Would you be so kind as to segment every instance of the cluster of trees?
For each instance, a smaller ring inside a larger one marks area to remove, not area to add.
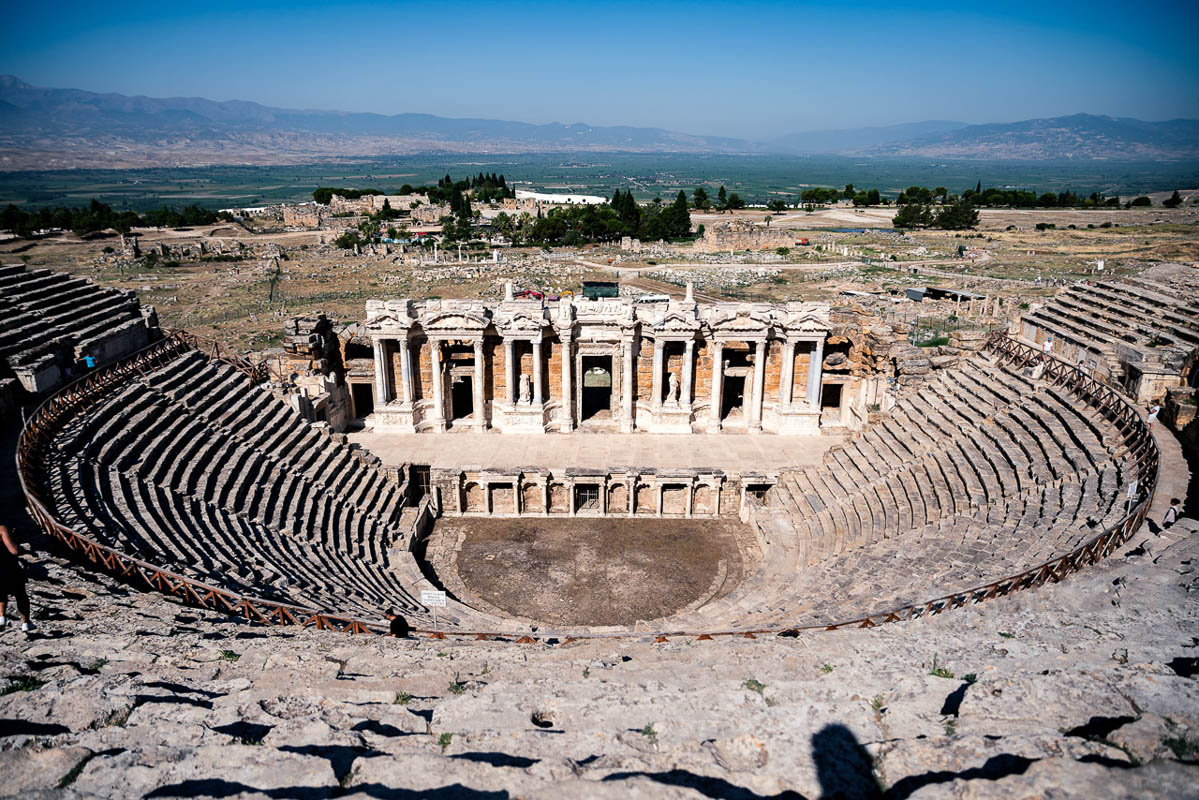
[[[823,205],[836,202],[842,198],[842,194],[841,190],[830,188],[813,187],[802,192],[800,199],[802,204],[806,206],[814,206]]]
[[[325,205],[329,204],[334,193],[347,199],[358,199],[364,196],[375,195],[383,195],[382,191],[378,189],[361,189],[330,187],[320,187],[313,191],[312,196],[316,202]]]
[[[432,203],[450,203],[455,194],[467,194],[477,202],[489,203],[506,198],[515,198],[515,190],[507,185],[504,174],[482,173],[460,180],[455,180],[448,174],[438,180],[437,186],[413,186],[407,183],[400,187],[398,195],[425,194]]]
[[[448,174],[438,180],[436,186],[414,186],[405,182],[395,194],[402,196],[417,194],[427,195],[431,203],[452,203],[455,194],[467,194],[473,201],[487,203],[508,198],[515,197],[515,190],[508,186],[503,174],[481,172],[477,175],[456,181]],[[370,195],[381,195],[385,192],[375,188],[357,189],[333,187],[320,187],[313,192],[313,197],[316,202],[327,205],[334,194],[350,199],[356,199]]]
[[[557,207],[537,219],[526,213],[515,217],[501,212],[493,222],[496,230],[517,244],[558,245],[574,246],[589,243],[618,241],[624,235],[648,240],[685,238],[691,234],[688,199],[684,191],[680,191],[672,204],[664,204],[658,201],[644,205],[638,204],[630,192],[623,192],[618,189],[608,203]]]
[[[897,228],[916,228],[935,227],[948,230],[970,229],[978,225],[979,215],[969,197],[952,196],[948,204],[939,206],[935,210],[931,203],[915,201],[906,203],[900,206],[891,223]]]
[[[980,181],[974,189],[967,189],[961,196],[970,200],[971,204],[977,207],[1052,208],[1081,208],[1120,207],[1118,197],[1106,197],[1098,193],[1083,197],[1067,189],[1059,193],[1049,192],[1038,194],[1034,191],[990,187],[983,189]],[[926,204],[933,203],[948,204],[953,198],[945,187],[932,188],[913,186],[900,192],[896,204]]]
[[[693,193],[693,208],[701,211],[714,210],[721,211],[742,209],[746,206],[745,201],[735,192],[729,193],[722,184],[718,190],[715,202],[712,201],[708,193],[704,187],[697,187]]]
[[[448,242],[468,241],[472,235],[472,222],[474,215],[469,194],[453,190],[449,197],[450,215],[441,217],[440,222],[443,228],[443,238]]]
[[[215,212],[192,205],[179,210],[165,206],[140,216],[132,211],[115,211],[108,205],[93,199],[88,206],[75,208],[61,207],[25,211],[11,204],[0,213],[0,229],[10,230],[18,236],[27,237],[40,229],[64,229],[82,235],[110,229],[125,233],[134,227],[181,227],[212,224],[220,220],[232,220],[228,214]]]

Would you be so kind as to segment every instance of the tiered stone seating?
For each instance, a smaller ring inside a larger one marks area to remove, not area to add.
[[[1019,573],[1072,550],[1122,516],[1123,488],[1128,481],[1122,437],[1117,429],[1077,399],[978,357],[938,377],[900,402],[886,418],[829,453],[821,466],[783,474],[755,518],[768,544],[760,572],[723,599],[674,621],[681,625],[828,624],[929,599]]]
[[[59,518],[82,533],[128,554],[237,593],[375,618],[392,605],[419,619],[426,613],[412,593],[423,578],[408,551],[391,548],[405,532],[397,525],[404,502],[400,488],[356,451],[314,428],[266,391],[246,386],[245,377],[232,368],[192,351],[132,381],[76,419],[58,438],[50,488]]]
[[[664,630],[700,630],[835,623],[995,581],[1065,554],[1119,519],[1131,466],[1125,434],[1077,397],[979,355],[909,390],[883,418],[828,453],[821,466],[784,473],[754,516],[764,550],[760,569],[725,596],[659,623]],[[407,532],[398,525],[404,504],[400,489],[359,453],[309,425],[271,394],[250,387],[235,368],[190,350],[134,377],[58,429],[51,452],[47,492],[58,518],[84,535],[151,563],[243,595],[376,618],[384,608],[396,605],[419,624],[430,620],[414,595],[425,580],[407,549],[391,547]],[[457,605],[441,622],[484,630],[515,630],[513,624]]]
[[[53,388],[65,377],[65,366],[86,353],[104,361],[120,357],[149,343],[152,333],[132,292],[100,287],[88,280],[44,269],[29,270],[22,265],[0,267],[0,316],[4,320],[0,332],[0,361],[19,377],[28,391],[39,392]]]
[[[1104,373],[1115,373],[1121,347],[1135,347],[1160,356],[1172,350],[1182,357],[1199,344],[1199,302],[1195,301],[1194,286],[1187,283],[1188,291],[1172,291],[1171,287],[1136,278],[1118,282],[1098,282],[1092,285],[1074,284],[1061,291],[1047,305],[1024,316],[1025,325],[1041,329],[1057,338],[1062,345],[1070,345],[1105,362]]]

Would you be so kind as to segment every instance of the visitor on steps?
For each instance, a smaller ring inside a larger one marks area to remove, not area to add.
[[[1178,498],[1172,498],[1169,507],[1163,517],[1162,525],[1163,529],[1167,529],[1173,525],[1177,520],[1181,506],[1181,500]]]
[[[1149,430],[1152,431],[1156,422],[1161,409],[1160,405],[1156,403],[1149,406],[1146,421]]]
[[[386,616],[389,621],[389,632],[392,637],[401,638],[409,638],[409,625],[405,618],[400,615],[393,610],[388,610]]]
[[[20,561],[20,550],[13,536],[5,525],[0,525],[0,629],[7,626],[7,602],[10,595],[15,598],[19,614],[22,620],[21,631],[29,632],[36,628],[30,617],[30,603],[25,587],[25,577]]]

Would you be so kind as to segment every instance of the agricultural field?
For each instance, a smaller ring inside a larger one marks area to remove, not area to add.
[[[681,189],[689,192],[697,186],[725,186],[753,205],[777,198],[795,199],[803,189],[814,187],[873,187],[893,196],[910,185],[944,186],[954,193],[977,185],[1026,188],[1040,192],[1070,189],[1083,195],[1093,192],[1126,195],[1199,185],[1199,164],[1173,164],[1100,162],[1088,165],[956,160],[936,163],[912,158],[855,158],[839,156],[743,156],[668,154],[631,154],[527,155],[506,156],[460,155],[346,159],[306,165],[0,172],[0,206],[84,205],[94,197],[116,208],[142,212],[165,205],[182,206],[196,204],[208,208],[253,206],[307,200],[316,186],[376,187],[390,192],[405,184],[431,184],[447,173],[456,177],[482,171],[503,173],[518,186],[549,191],[612,195],[615,189],[630,190],[643,203],[658,197],[668,200]]]

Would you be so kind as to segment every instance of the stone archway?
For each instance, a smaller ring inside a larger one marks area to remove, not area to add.
[[[638,515],[653,516],[657,514],[657,508],[656,487],[648,484],[638,484],[636,491],[636,500],[635,513]]]
[[[608,493],[607,510],[609,514],[618,514],[627,513],[628,509],[628,490],[626,485],[622,483],[614,483],[608,487]]]
[[[545,500],[543,492],[543,485],[539,483],[530,483],[524,485],[522,489],[522,513],[527,514],[540,514],[545,512]]]
[[[486,493],[484,487],[477,482],[472,481],[465,484],[463,491],[465,512],[486,512]]]
[[[550,513],[558,513],[565,514],[569,513],[569,495],[566,485],[562,483],[554,483],[550,485],[549,500],[549,509]]]

